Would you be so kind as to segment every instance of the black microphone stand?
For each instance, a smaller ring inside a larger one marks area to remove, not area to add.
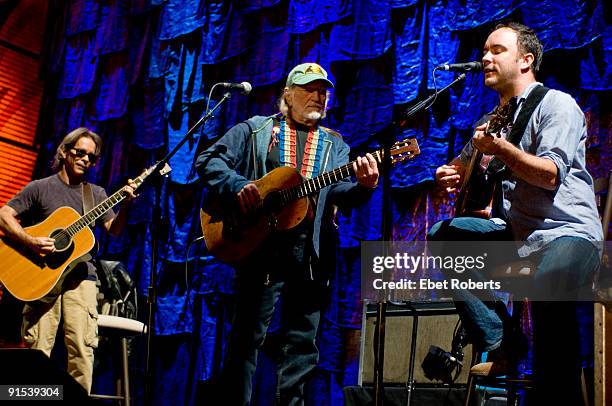
[[[151,371],[151,355],[153,351],[154,321],[156,306],[157,247],[156,230],[156,222],[161,216],[161,182],[157,181],[156,186],[155,203],[153,211],[150,231],[152,236],[152,248],[149,287],[147,289],[147,339],[145,365],[145,383],[144,404],[148,405],[152,404],[152,394],[155,381],[154,377]],[[170,171],[166,168],[169,161],[176,153],[192,136],[200,126],[213,117],[213,114],[227,99],[232,98],[230,92],[226,92],[218,103],[192,126],[177,145],[165,156],[159,161],[155,165],[150,175],[162,175]],[[159,180],[159,176],[151,176],[147,179],[155,178]]]
[[[385,289],[380,295],[377,305],[374,338],[374,406],[383,406],[384,398],[384,358],[385,336],[386,312],[388,297],[388,293]],[[392,237],[391,218],[392,218],[391,209],[390,190],[391,184],[389,175],[389,171],[391,166],[391,159],[390,148],[393,143],[392,138],[388,135],[384,137],[384,153],[383,170],[385,174],[383,181],[383,207],[382,234],[385,250]],[[430,107],[434,103],[437,96],[461,81],[466,77],[465,73],[461,73],[453,82],[414,105],[402,115],[402,122],[407,121],[426,108]],[[414,383],[411,376],[407,386],[407,395],[406,406],[410,406]],[[412,352],[411,357],[414,356],[415,343],[412,343]],[[393,124],[397,127],[397,122]],[[393,134],[392,130],[388,134]]]

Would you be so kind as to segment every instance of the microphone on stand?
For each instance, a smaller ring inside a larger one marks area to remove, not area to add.
[[[446,64],[438,66],[436,69],[447,71],[472,72],[483,71],[483,66],[481,62],[477,61],[462,63]]]
[[[250,93],[252,89],[252,85],[248,82],[234,83],[230,83],[220,82],[222,83],[217,83],[216,86],[220,86],[226,89],[231,90],[239,90],[242,94],[247,95]]]

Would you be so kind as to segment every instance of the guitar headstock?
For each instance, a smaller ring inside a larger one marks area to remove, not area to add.
[[[408,138],[401,141],[394,143],[390,149],[391,160],[392,164],[398,163],[408,159],[411,159],[420,154],[420,149],[417,140],[413,138]]]
[[[513,122],[515,106],[513,101],[511,101],[502,106],[497,106],[491,114],[489,118],[488,124],[486,130],[486,134],[497,134],[503,129]]]
[[[172,169],[171,168],[168,163],[165,163],[163,169],[162,167],[159,171],[159,174],[162,176],[164,176],[171,172]]]
[[[134,183],[135,183],[137,187],[140,187],[147,177],[155,171],[158,165],[159,164],[155,164],[150,167],[144,170],[138,177],[134,179]],[[165,176],[167,174],[171,171],[171,168],[168,163],[165,163],[163,167],[159,169],[159,173],[161,176]]]

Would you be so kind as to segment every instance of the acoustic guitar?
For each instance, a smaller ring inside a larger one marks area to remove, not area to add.
[[[494,157],[490,155],[486,155],[474,148],[465,170],[462,183],[460,187],[460,192],[456,204],[456,217],[469,216],[487,218],[491,217],[493,199],[495,191],[494,175],[489,174],[487,170]],[[491,114],[485,132],[487,136],[501,137],[503,130],[507,129],[512,122],[514,113],[514,106],[510,103],[506,103],[503,107],[496,107]]]
[[[254,182],[258,189],[263,203],[251,216],[239,216],[236,211],[222,207],[220,202],[205,202],[200,212],[201,224],[205,241],[209,252],[219,260],[230,263],[239,261],[255,250],[271,233],[290,229],[301,223],[309,212],[309,197],[323,188],[348,177],[354,174],[353,161],[340,167],[307,180],[306,181],[295,168],[283,167],[276,168]],[[416,157],[421,152],[416,139],[407,139],[395,143],[390,149],[390,159],[393,164]],[[383,149],[371,153],[380,164],[384,155]]]
[[[55,251],[51,254],[43,255],[38,254],[6,237],[0,239],[0,281],[13,296],[23,301],[32,301],[42,298],[52,290],[66,270],[77,263],[86,260],[95,243],[95,238],[89,226],[113,207],[125,199],[129,194],[122,188],[97,205],[82,216],[71,207],[61,207],[57,209],[43,221],[33,226],[24,228],[27,233],[35,237],[47,237],[54,238]],[[157,164],[145,171],[134,180],[137,189],[148,176],[155,171]],[[164,174],[168,172],[170,168],[166,165],[159,173]]]

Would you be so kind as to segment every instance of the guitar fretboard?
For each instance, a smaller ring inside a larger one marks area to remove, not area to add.
[[[92,224],[114,206],[122,201],[127,197],[127,193],[122,189],[121,189],[96,206],[84,215],[78,220],[70,225],[65,230],[68,235],[71,238],[84,228]]]
[[[93,223],[99,218],[103,216],[110,209],[128,197],[128,193],[122,188],[90,210],[65,229],[63,231],[70,238],[74,237],[79,231]],[[143,183],[145,179],[153,170],[149,169],[135,179],[134,180],[137,189]]]
[[[295,186],[278,192],[280,196],[280,204],[285,205],[291,202],[313,194],[330,185],[348,177],[354,174],[353,163],[356,161],[352,161],[329,172],[324,173]],[[383,158],[383,150],[381,149],[372,153],[376,161],[380,164]]]

